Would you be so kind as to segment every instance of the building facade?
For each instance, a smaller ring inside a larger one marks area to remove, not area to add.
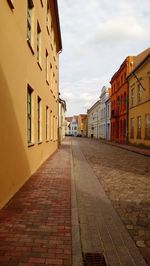
[[[57,2],[56,0],[42,1],[28,0],[24,1],[16,0],[14,1],[11,0],[7,1],[0,1],[0,30],[1,34],[0,49],[0,83],[1,87],[0,91],[1,105],[0,118],[1,118],[0,141],[0,165],[0,208],[4,205],[37,169],[58,147],[58,136],[57,132],[58,126],[58,56],[62,48],[60,30]]]
[[[87,115],[85,114],[79,114],[78,117],[78,135],[84,137],[88,136],[87,135]]]
[[[98,100],[91,108],[87,110],[87,116],[88,132],[88,137],[91,138],[99,138],[100,136],[100,100]]]
[[[102,139],[106,139],[106,102],[108,98],[109,94],[109,88],[108,88],[105,86],[104,85],[101,91],[100,98],[100,118],[99,133],[99,137]]]
[[[111,82],[111,141],[113,141],[124,144],[126,142],[127,138],[127,102],[128,88],[128,84],[126,78],[126,77],[130,72],[132,69],[133,56],[128,56],[124,61],[117,72],[115,73],[111,79],[110,84]]]
[[[149,52],[145,57],[133,70],[128,77],[129,87],[129,122],[128,120],[129,126],[129,143],[137,145],[142,145],[150,147],[150,49]]]
[[[76,136],[77,136],[78,132],[78,116],[73,116],[71,121],[69,131],[69,135]]]

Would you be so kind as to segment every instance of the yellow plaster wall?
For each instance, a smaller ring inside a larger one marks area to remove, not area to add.
[[[57,148],[57,125],[55,128],[56,133],[52,140],[46,141],[46,104],[57,122],[58,112],[57,89],[58,91],[57,70],[58,68],[57,63],[58,59],[56,53],[56,43],[55,38],[51,39],[47,32],[46,25],[46,3],[43,8],[40,1],[34,1],[34,23],[33,32],[34,36],[32,44],[34,52],[33,54],[26,41],[27,20],[26,15],[27,14],[26,1],[15,0],[13,12],[6,1],[2,0],[0,3],[0,30],[1,34],[0,47],[0,119],[1,123],[0,130],[0,209],[5,204],[24,183],[37,169]],[[28,147],[27,140],[27,83],[33,88],[33,136],[34,146]],[[41,29],[42,46],[41,47],[41,70],[36,61],[36,24],[38,18]],[[42,143],[38,145],[37,134],[37,96],[41,97],[42,117]],[[50,79],[48,84],[45,78],[45,49],[47,49],[50,56],[50,61],[52,65],[52,70],[54,75],[49,72]],[[53,35],[54,32],[52,27]]]

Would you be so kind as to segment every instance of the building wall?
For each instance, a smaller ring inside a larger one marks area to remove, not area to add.
[[[129,78],[129,142],[133,144],[140,145],[150,146],[150,56],[149,59],[143,64],[135,72],[136,75],[139,79],[143,87],[143,89],[140,85],[141,96],[139,98],[139,83],[135,77],[135,76],[131,75]],[[146,115],[148,115],[149,113],[149,124],[148,128],[149,132],[149,139],[147,135],[146,137],[145,131],[146,125],[145,127],[146,121]],[[141,117],[139,122],[138,117]],[[133,122],[131,122],[131,119],[133,119]],[[140,133],[141,130],[141,135]]]
[[[87,136],[87,115],[80,114],[79,116],[78,114],[78,134],[84,137]]]
[[[59,35],[57,31],[58,27],[56,17],[53,0],[50,6],[52,27],[48,35],[46,24],[46,17],[47,9],[46,4],[42,8],[41,1],[33,1],[34,5],[32,23],[32,41],[30,47],[27,42],[27,1],[14,1],[14,9],[12,10],[6,1],[0,1],[0,30],[1,34],[0,49],[0,96],[1,102],[0,109],[0,117],[1,121],[0,136],[0,208],[4,205],[24,183],[37,169],[57,148],[57,129],[58,103],[57,99],[58,83],[57,78],[58,64],[57,66],[58,59],[57,52],[61,49],[59,43],[58,37]],[[27,87],[28,83],[32,89],[32,142],[28,146],[27,131]],[[37,64],[37,59],[36,44],[37,36],[36,32],[38,19],[41,30],[40,64]],[[41,140],[38,144],[38,130],[37,99],[38,95],[41,99],[41,106],[40,117]],[[45,65],[47,60],[45,58],[46,48],[49,54],[48,63],[48,76],[46,81]],[[48,118],[46,122],[46,108],[48,108],[47,113]],[[46,130],[46,123],[47,125],[47,133]]]
[[[127,102],[128,88],[128,84],[126,80],[126,77],[131,70],[132,66],[131,61],[132,63],[133,58],[129,56],[124,61],[119,69],[112,78],[111,81],[111,141],[115,141],[123,144],[124,143],[126,142],[127,132]]]

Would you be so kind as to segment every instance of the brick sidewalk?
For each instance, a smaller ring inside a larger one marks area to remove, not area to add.
[[[15,266],[26,266],[45,265],[43,264],[54,266],[62,265],[71,266],[71,218],[71,185],[70,174],[71,170],[70,159],[70,144],[63,144],[56,154],[47,160],[42,166],[26,183],[16,194],[0,212],[0,265]]]

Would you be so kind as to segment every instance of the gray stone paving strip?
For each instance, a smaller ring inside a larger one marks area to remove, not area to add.
[[[73,164],[72,151],[71,154],[71,197],[72,215],[72,266],[81,266],[83,265],[82,260],[82,255],[81,242],[79,228],[78,208],[77,204],[76,191],[74,176],[73,168]]]
[[[81,242],[82,252],[102,252],[106,257],[108,261],[108,266],[120,266],[118,265],[127,266],[145,266],[147,265],[134,243],[129,234],[123,225],[119,217],[113,208],[111,203],[94,173],[90,166],[83,155],[80,149],[77,141],[73,140],[72,144],[73,156],[73,173],[75,181],[77,200],[80,230],[81,238]]]

